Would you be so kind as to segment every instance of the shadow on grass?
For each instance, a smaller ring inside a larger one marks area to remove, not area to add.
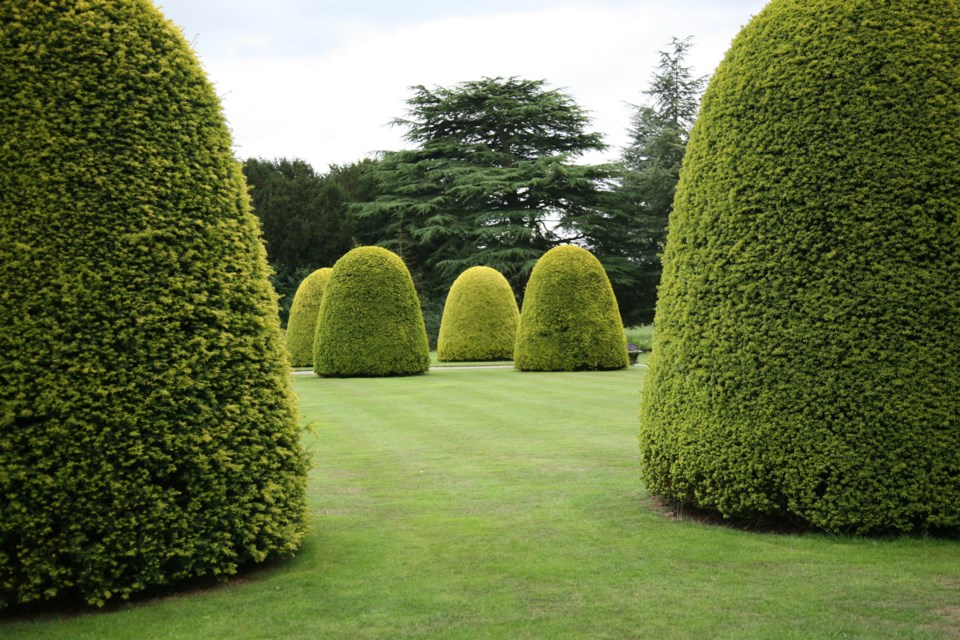
[[[645,501],[650,510],[669,520],[693,522],[704,526],[725,528],[750,533],[766,535],[800,536],[817,535],[829,537],[845,537],[862,540],[933,539],[960,541],[960,531],[945,529],[931,529],[924,533],[905,534],[897,531],[881,532],[868,535],[858,535],[851,531],[830,531],[812,526],[798,519],[769,517],[763,518],[735,518],[727,517],[716,511],[700,508],[695,505],[675,501],[659,496],[650,496]]]
[[[169,585],[158,585],[137,593],[126,599],[113,599],[101,607],[89,604],[76,592],[66,593],[52,600],[16,605],[0,612],[0,628],[7,624],[66,620],[91,615],[113,614],[144,606],[150,606],[166,601],[202,596],[221,590],[233,588],[262,580],[296,562],[303,549],[296,554],[269,560],[262,563],[245,565],[229,576],[208,576],[189,579]]]

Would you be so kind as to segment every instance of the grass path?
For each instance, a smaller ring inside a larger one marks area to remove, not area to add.
[[[298,376],[295,380],[305,420],[314,426],[306,441],[316,461],[309,481],[313,531],[298,557],[221,587],[87,615],[0,624],[1,638],[737,638],[960,638],[960,541],[923,539],[863,540],[818,535],[792,536],[752,533],[665,518],[652,508],[638,480],[636,414],[644,367],[597,373],[523,373],[508,369],[452,369],[409,378],[344,380]]]

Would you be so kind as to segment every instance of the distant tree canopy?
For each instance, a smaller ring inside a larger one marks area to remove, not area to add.
[[[409,267],[421,300],[431,341],[436,340],[443,301],[455,277],[472,266],[488,266],[502,272],[521,299],[533,265],[552,247],[571,243],[587,248],[600,260],[616,291],[621,316],[627,324],[651,321],[660,271],[660,258],[673,192],[703,80],[692,78],[683,61],[691,43],[674,39],[671,50],[663,53],[649,91],[653,106],[637,107],[631,143],[619,164],[582,164],[584,154],[605,150],[601,134],[589,131],[589,118],[570,96],[540,80],[485,78],[448,87],[413,86],[406,116],[392,121],[416,147],[318,173],[303,160],[249,160],[244,164],[256,215],[260,216],[284,323],[296,287],[311,271],[331,265],[352,247],[377,244],[397,252]]]
[[[516,292],[521,294],[534,263],[550,248],[570,242],[589,244],[588,229],[602,225],[605,182],[613,177],[613,166],[574,164],[583,153],[605,149],[601,134],[588,132],[589,118],[566,93],[548,88],[545,81],[497,77],[458,84],[451,88],[416,86],[408,103],[408,118],[397,118],[393,124],[407,128],[406,138],[418,148],[385,154],[379,170],[383,194],[360,208],[360,216],[381,219],[385,236],[379,243],[401,254],[413,271],[420,287],[432,296],[441,297],[456,275],[475,264],[496,268],[507,277]]]
[[[652,320],[658,285],[662,270],[660,255],[665,245],[669,218],[689,135],[698,112],[700,98],[706,83],[706,77],[693,77],[689,66],[684,64],[692,44],[692,37],[681,39],[673,38],[667,51],[660,51],[660,61],[645,93],[649,99],[649,104],[634,106],[629,142],[622,155],[623,173],[616,193],[617,203],[611,208],[629,221],[629,243],[615,237],[615,247],[625,247],[627,252],[624,257],[636,265],[637,282],[632,285],[634,293],[640,292],[632,301],[621,300],[621,314],[646,322]],[[624,297],[624,286],[615,280],[614,287],[620,297]],[[601,238],[608,230],[598,230]],[[601,244],[596,250],[602,251],[605,245]],[[625,302],[631,306],[624,310]]]

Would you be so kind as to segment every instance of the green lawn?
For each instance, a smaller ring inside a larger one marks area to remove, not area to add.
[[[49,616],[0,624],[1,638],[179,638],[883,638],[960,638],[960,541],[920,539],[862,540],[830,536],[758,534],[665,517],[652,505],[639,482],[636,414],[644,367],[624,371],[597,373],[523,373],[510,369],[443,369],[418,377],[386,379],[319,379],[309,375],[294,378],[305,420],[314,425],[306,440],[316,462],[310,481],[312,533],[297,558],[214,588],[83,615]]]

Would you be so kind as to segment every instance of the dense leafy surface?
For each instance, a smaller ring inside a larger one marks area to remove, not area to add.
[[[960,5],[954,0],[912,0],[892,3],[867,0],[775,0],[740,33],[709,87],[689,145],[670,227],[649,383],[640,411],[643,475],[651,491],[733,515],[790,517],[832,530],[901,531],[960,527],[960,224]]]
[[[512,358],[519,317],[519,311],[512,289],[503,275],[496,270],[488,267],[479,266],[468,269],[455,280],[447,296],[439,333],[437,352],[439,361],[465,361],[508,360]]]
[[[314,349],[314,371],[321,376],[390,376],[424,373],[429,367],[429,350],[423,317],[411,276],[403,262],[396,254],[379,247],[360,247],[350,251],[335,264],[327,283],[319,314]]]
[[[524,297],[514,354],[515,366],[521,370],[566,371],[624,368],[629,364],[622,324],[611,285],[601,264],[589,251],[575,246],[562,246],[553,249],[544,254],[533,269]]]
[[[146,1],[10,1],[0,5],[0,278],[0,607],[75,593],[93,603],[194,576],[231,574],[241,565],[295,550],[304,532],[304,490],[306,466],[264,254],[218,101],[181,34]]]
[[[701,524],[685,515],[668,519],[653,505],[637,480],[636,407],[643,367],[607,372],[525,374],[511,369],[433,370],[425,376],[353,379],[294,378],[304,419],[318,426],[305,440],[314,457],[309,496],[313,528],[297,558],[222,587],[145,603],[106,614],[73,616],[59,612],[34,620],[0,624],[0,637],[21,640],[190,640],[266,638],[316,640],[398,639],[685,639],[704,638],[805,640],[823,638],[934,640],[955,638],[960,630],[956,606],[960,572],[960,543],[932,538],[865,540],[840,536],[763,534]]]
[[[313,358],[313,345],[316,333],[317,321],[325,287],[333,268],[322,268],[313,272],[301,283],[296,292],[291,308],[289,321],[286,334],[286,340],[292,366],[297,367],[312,366]]]

